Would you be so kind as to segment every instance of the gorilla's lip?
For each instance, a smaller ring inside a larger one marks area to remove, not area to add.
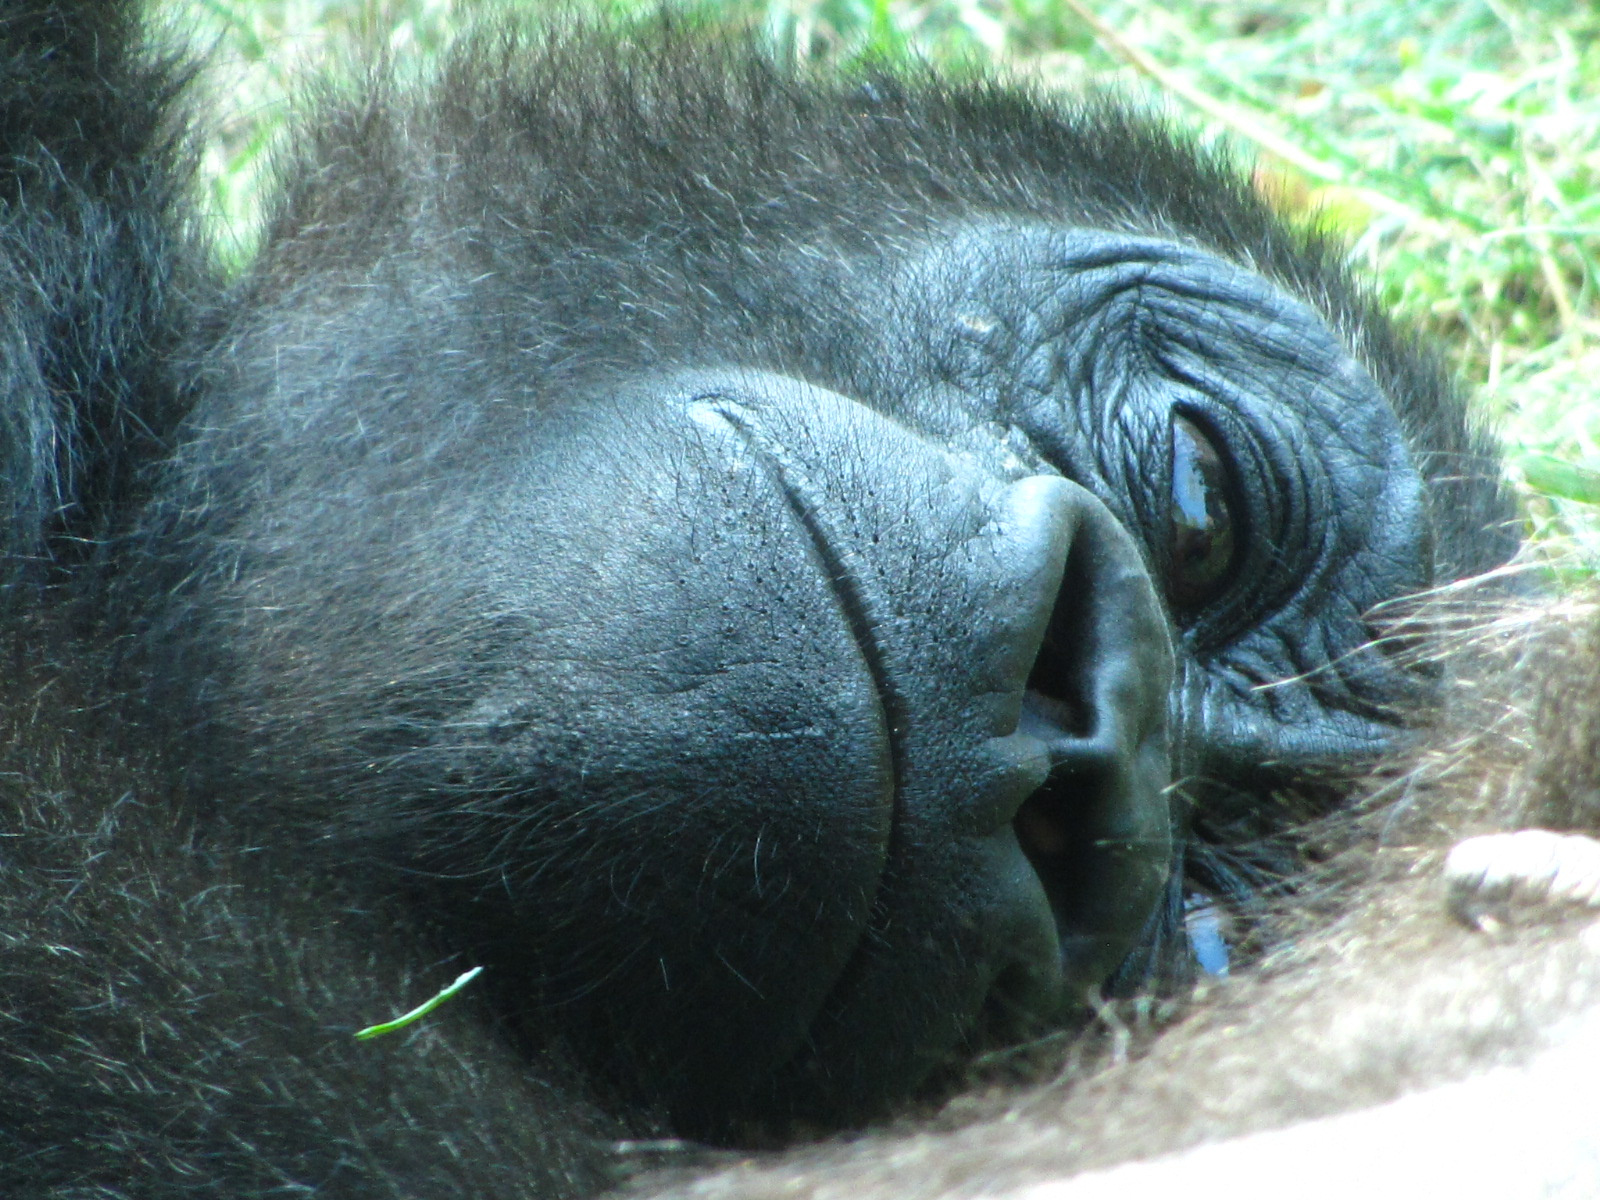
[[[758,463],[809,542],[820,568],[818,573],[836,601],[850,638],[860,653],[877,701],[879,718],[889,750],[889,793],[892,809],[898,813],[905,769],[903,732],[906,718],[874,631],[869,607],[844,553],[835,545],[817,514],[816,507],[791,479],[792,468],[780,443],[743,402],[719,393],[696,395],[688,408],[692,419],[730,432]]]
[[[877,717],[887,750],[885,795],[888,816],[877,865],[873,900],[864,911],[875,912],[882,899],[888,866],[902,827],[904,806],[903,785],[906,771],[904,734],[905,716],[872,626],[868,605],[859,588],[859,583],[803,491],[792,482],[782,445],[744,401],[719,390],[692,393],[686,408],[691,420],[732,436],[756,462],[807,539],[824,584],[836,602],[848,635],[860,654],[877,704]],[[826,992],[830,996],[853,971],[870,932],[870,918],[861,920],[852,948],[843,956]],[[796,1044],[795,1056],[804,1055],[804,1044]],[[826,997],[818,1006],[819,1013],[829,1006]]]
[[[893,683],[855,575],[834,545],[804,497],[789,481],[780,463],[763,453],[769,474],[821,561],[823,578],[837,602],[848,631],[862,657],[875,694],[889,752],[889,793],[892,815],[887,842],[893,843],[903,805],[903,781],[906,776],[905,731],[909,714]]]

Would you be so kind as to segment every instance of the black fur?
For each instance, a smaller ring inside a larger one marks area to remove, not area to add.
[[[1505,556],[1491,456],[1441,375],[1345,277],[1330,246],[1287,229],[1234,171],[1107,99],[1060,105],[1006,85],[887,70],[843,78],[780,68],[742,38],[658,23],[468,41],[425,88],[374,77],[318,105],[297,135],[261,257],[237,283],[222,282],[190,215],[185,68],[142,49],[129,4],[20,4],[0,15],[0,330],[7,593],[0,1059],[0,1194],[35,1197],[578,1195],[616,1178],[619,1141],[679,1133],[733,1140],[757,1122],[862,1120],[903,1098],[974,1045],[1074,1017],[1083,988],[1185,974],[1181,913],[1188,887],[1238,899],[1279,867],[1280,834],[1312,777],[1382,751],[1420,681],[1366,643],[1375,606]],[[1170,601],[1171,407],[1222,449],[1240,550],[1205,603]],[[483,978],[414,1031],[365,1044],[350,1037],[478,964]]]

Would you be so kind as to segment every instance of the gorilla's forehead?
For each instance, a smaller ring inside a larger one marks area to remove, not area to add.
[[[1394,406],[1318,312],[1260,274],[1205,250],[1151,236],[1094,229],[990,222],[949,230],[887,265],[886,295],[871,290],[860,307],[879,337],[863,354],[879,385],[920,422],[945,421],[951,404],[989,420],[1025,423],[1043,407],[1057,412],[1057,424],[1075,428],[1078,441],[1093,442],[1138,420],[1153,399],[1139,390],[1153,374],[1165,377],[1172,400],[1187,392],[1188,404],[1219,403],[1256,422],[1305,427],[1323,454],[1388,469],[1404,463]],[[936,382],[954,385],[955,392],[927,393]],[[896,396],[895,375],[906,385]]]

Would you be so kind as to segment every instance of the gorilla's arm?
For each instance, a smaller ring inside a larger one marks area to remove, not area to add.
[[[181,335],[185,313],[173,311],[166,282],[179,238],[167,99],[176,81],[133,49],[138,35],[130,5],[108,5],[97,15],[40,4],[10,6],[0,18],[0,502],[6,517],[0,603],[7,617],[0,698],[5,723],[0,787],[5,803],[5,1060],[12,1083],[3,1102],[8,1171],[23,1156],[42,1165],[32,1180],[60,1181],[64,1170],[114,1181],[92,1144],[102,1120],[86,1094],[128,1095],[115,1078],[129,1062],[113,1033],[102,1051],[98,1034],[111,1031],[118,992],[71,908],[85,889],[85,862],[95,860],[94,836],[127,786],[128,774],[77,713],[88,705],[57,666],[84,656],[70,640],[54,647],[55,625],[37,602],[46,587],[61,590],[96,533],[104,533],[116,501],[156,429],[171,423],[177,393],[162,358]],[[146,888],[157,896],[166,884],[152,872]],[[143,1122],[135,1120],[119,1134],[131,1141]],[[108,1017],[79,1032],[97,1009]]]
[[[202,278],[192,267],[179,162],[187,142],[176,100],[182,72],[136,50],[139,34],[133,5],[110,4],[92,15],[75,7],[22,3],[0,15],[0,435],[1,585],[64,581],[50,566],[81,563],[129,504],[140,465],[169,449],[183,391],[170,361],[187,328]]]

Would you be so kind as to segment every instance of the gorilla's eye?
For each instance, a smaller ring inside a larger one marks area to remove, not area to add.
[[[1171,423],[1171,491],[1169,513],[1169,547],[1168,588],[1172,603],[1178,608],[1194,610],[1213,600],[1229,580],[1235,558],[1236,543],[1230,475],[1226,462],[1204,430],[1186,418],[1174,413]]]

